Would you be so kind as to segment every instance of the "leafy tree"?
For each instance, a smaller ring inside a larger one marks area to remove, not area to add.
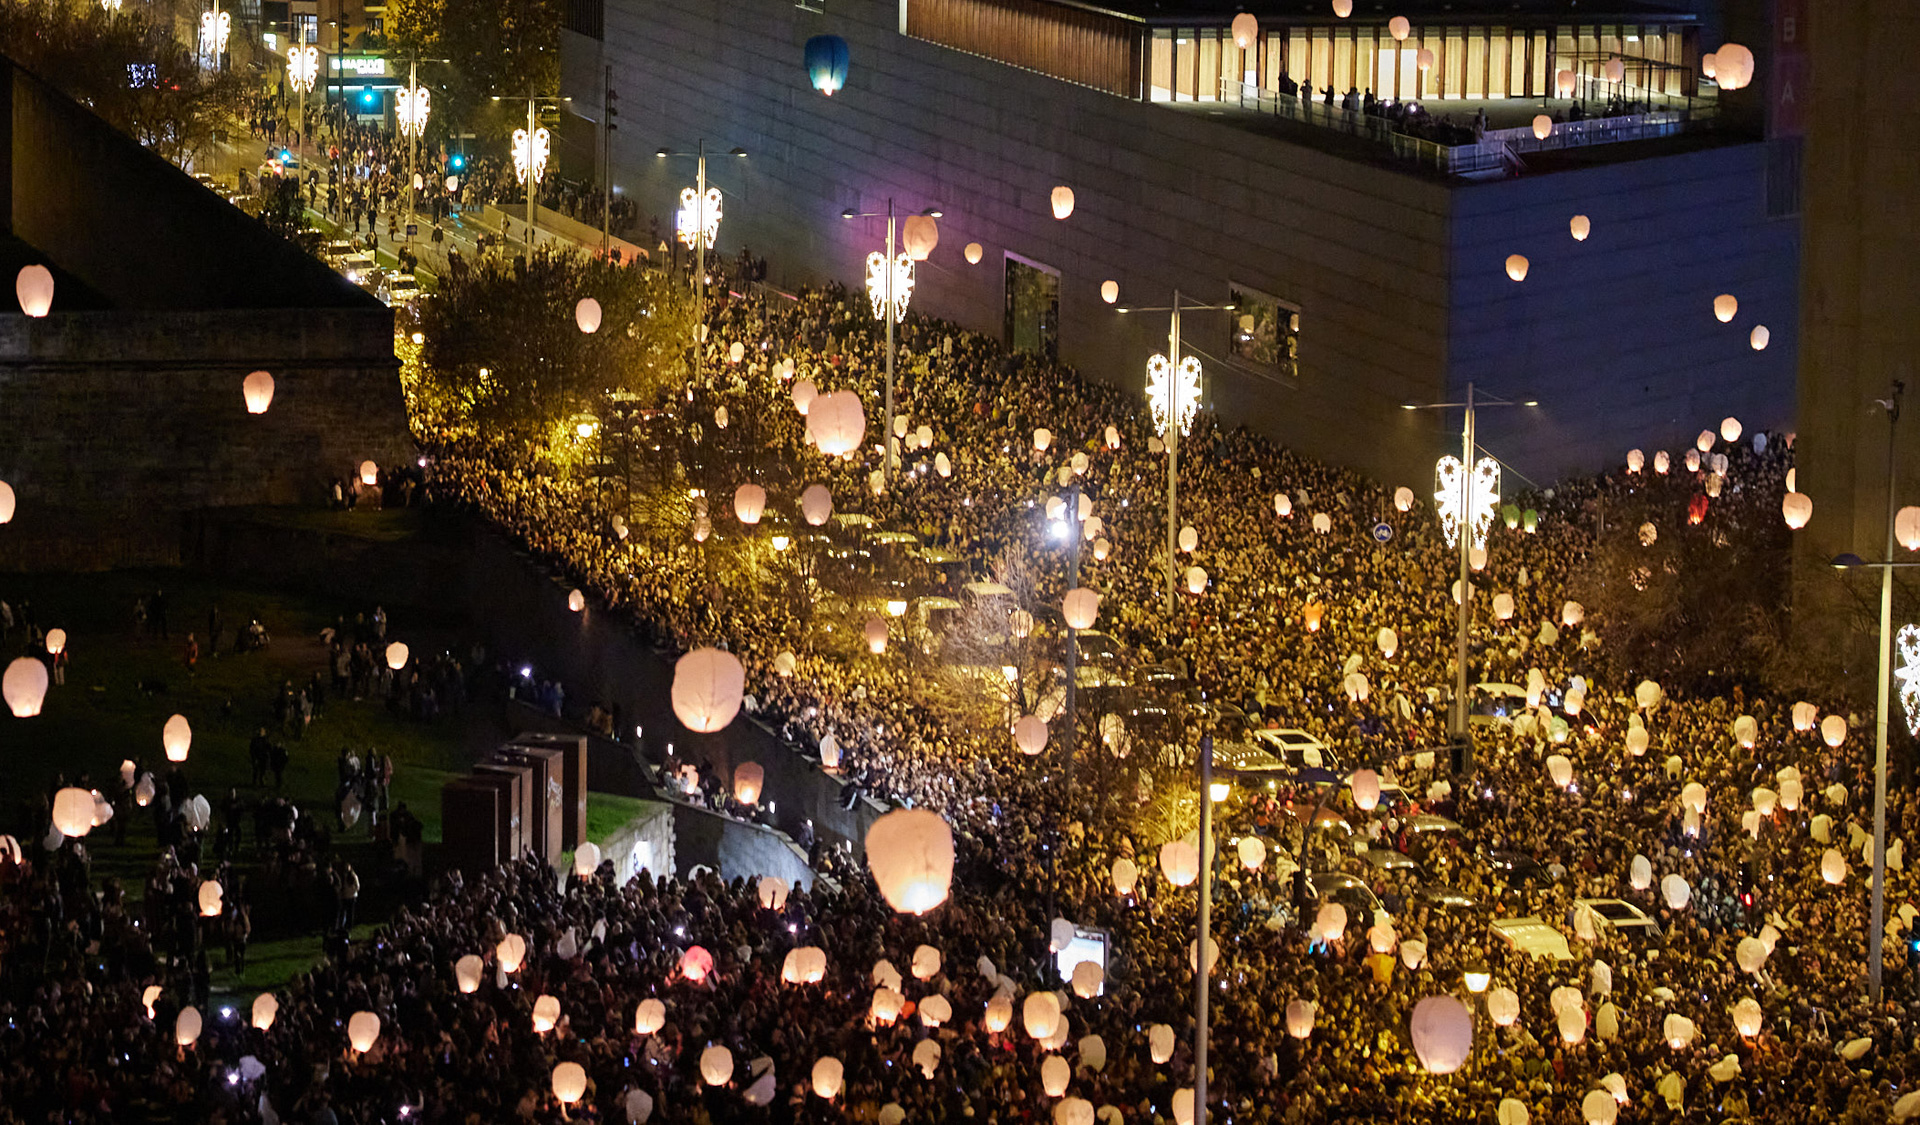
[[[653,402],[682,379],[684,351],[693,331],[692,302],[682,287],[661,271],[619,265],[577,254],[538,251],[530,259],[492,260],[451,270],[421,309],[423,344],[421,390],[447,421],[531,435],[545,434],[577,412],[603,415],[610,396],[618,393]],[[604,317],[597,333],[581,333],[574,319],[576,301],[590,295],[600,303]]]

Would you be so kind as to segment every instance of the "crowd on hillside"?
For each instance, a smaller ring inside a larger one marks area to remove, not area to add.
[[[828,287],[790,301],[728,298],[718,285],[699,373],[660,434],[688,505],[665,523],[614,527],[584,496],[562,450],[455,432],[429,434],[428,499],[477,508],[605,605],[676,649],[723,644],[746,663],[752,710],[812,753],[831,735],[844,771],[874,793],[941,813],[958,850],[950,900],[921,917],[893,913],[849,856],[809,894],[706,876],[613,883],[614,864],[563,879],[530,863],[456,877],[284,993],[270,1029],[213,1013],[190,1048],[176,1043],[177,1013],[196,997],[152,963],[117,953],[133,933],[55,859],[0,867],[8,1023],[0,1034],[0,1121],[278,1120],[319,1122],[816,1121],[1042,1122],[1059,1120],[1041,1071],[1056,1052],[1103,1124],[1176,1121],[1192,1084],[1194,891],[1163,877],[1157,862],[1200,745],[1246,738],[1238,723],[1301,729],[1398,787],[1378,810],[1361,810],[1333,773],[1241,787],[1219,804],[1209,1119],[1239,1122],[1583,1122],[1589,1093],[1618,1083],[1625,1120],[1887,1121],[1916,1107],[1918,992],[1906,952],[1914,880],[1892,861],[1886,1004],[1864,1003],[1869,729],[1857,719],[1732,687],[1715,694],[1607,678],[1600,626],[1574,602],[1603,517],[1645,519],[1638,541],[1777,537],[1790,443],[1705,420],[1704,449],[1566,484],[1495,517],[1475,584],[1478,771],[1470,781],[1447,770],[1455,562],[1422,487],[1413,498],[1199,415],[1181,446],[1181,521],[1197,535],[1168,616],[1163,455],[1139,398],[947,325],[913,318],[901,327],[896,394],[912,441],[893,484],[875,487],[883,353],[863,296]],[[1070,542],[1048,509],[1075,482],[1102,523],[1079,562],[1121,669],[1171,668],[1195,689],[1165,723],[1101,724],[1110,695],[1082,692],[1077,785],[1064,784],[1053,660]],[[883,611],[880,577],[898,573],[945,597],[970,578],[1001,578],[1015,596],[953,611],[964,624],[1022,607],[1039,619],[1031,638],[1006,648],[1016,699],[996,699],[954,667],[958,642]],[[1420,998],[1457,995],[1478,1013],[1473,1056],[1457,1074],[1431,1076],[1416,1059],[1409,1017]],[[865,451],[831,462],[807,445],[793,390],[859,391],[868,415]],[[1104,995],[1080,997],[1052,969],[1053,918],[1111,933]],[[1358,878],[1342,932],[1290,874],[1300,858]],[[1494,920],[1532,916],[1559,931],[1573,958],[1532,960],[1490,932]],[[1068,1029],[1052,1053],[1023,1031],[1022,1000],[1040,989],[1063,993]],[[840,513],[871,516],[813,538],[796,507],[810,482],[827,483]],[[1007,707],[1054,716],[1045,757],[1024,756],[1006,731]],[[905,532],[959,564],[847,564],[896,550],[874,531]],[[1648,940],[1579,904],[1614,897],[1635,905],[1664,931]],[[744,529],[731,513],[734,487],[752,481],[770,492],[766,525]],[[802,945],[826,952],[822,983],[784,983],[786,953]],[[1889,799],[1889,840],[1914,833],[1920,805],[1898,790]],[[563,1061],[585,1069],[584,1100],[560,1104],[551,1077]],[[828,1055],[845,1064],[845,1089],[822,1098],[810,1076]],[[365,1011],[382,1020],[370,1052],[349,1047],[349,1020]],[[857,639],[870,615],[888,623],[890,645],[876,656]],[[890,1022],[873,1014],[880,983],[909,1005]],[[455,962],[471,954],[485,962],[474,991],[461,991]],[[499,950],[510,934],[525,939],[526,962],[509,973]],[[995,993],[1014,997],[1011,1026],[988,1030]],[[1313,1005],[1310,1034],[1289,1033],[1291,1002]],[[1500,989],[1518,997],[1515,1023],[1490,1019]],[[1734,1005],[1756,1000],[1762,1027],[1743,1035]],[[536,1001],[558,1000],[556,1026],[536,1029]],[[727,1048],[732,1065],[702,1079],[711,1047]],[[1162,1062],[1151,1045],[1163,1024],[1177,1042]],[[647,999],[665,1002],[659,1028],[635,1011]],[[1125,858],[1141,872],[1130,895],[1114,867]],[[774,532],[796,537],[791,554],[765,549]],[[1485,996],[1467,988],[1470,968],[1491,974]],[[1376,866],[1389,847],[1421,866]],[[684,969],[697,945],[712,967]]]

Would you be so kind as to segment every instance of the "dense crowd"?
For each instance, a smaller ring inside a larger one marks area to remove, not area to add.
[[[1155,857],[1191,824],[1194,754],[1271,726],[1303,730],[1399,787],[1378,810],[1361,810],[1336,771],[1241,786],[1219,806],[1209,1112],[1232,1122],[1393,1121],[1581,1122],[1588,1094],[1617,1079],[1630,1120],[1889,1121],[1920,1067],[1908,1026],[1919,1002],[1905,942],[1912,878],[1890,871],[1887,1001],[1864,1003],[1868,731],[1838,714],[1824,732],[1786,701],[1749,689],[1645,684],[1578,608],[1604,514],[1636,513],[1639,542],[1776,538],[1791,444],[1778,435],[1706,436],[1707,450],[1563,485],[1495,518],[1474,588],[1478,773],[1452,776],[1442,746],[1451,694],[1454,560],[1429,503],[1199,416],[1181,444],[1181,516],[1199,540],[1176,564],[1207,572],[1166,611],[1165,459],[1140,400],[951,326],[914,318],[900,328],[898,402],[914,440],[893,483],[878,482],[882,352],[864,298],[833,287],[787,300],[716,296],[697,377],[652,424],[674,499],[617,528],[568,467],[568,449],[449,429],[429,433],[428,497],[475,508],[666,646],[726,645],[748,665],[752,710],[810,754],[832,735],[845,773],[879,795],[939,812],[954,828],[958,855],[950,900],[921,917],[892,912],[855,862],[787,898],[747,880],[565,877],[528,863],[447,879],[373,941],[353,944],[282,996],[270,1030],[213,1015],[191,1048],[175,1045],[176,1013],[194,997],[153,964],[116,953],[130,930],[58,860],[5,866],[9,985],[0,1120],[595,1121],[1050,1121],[1057,1110],[1019,1002],[1040,989],[1064,994],[1070,1089],[1110,1122],[1174,1121],[1191,1073],[1194,889],[1163,878]],[[1080,580],[1097,591],[1110,668],[1183,677],[1165,719],[1100,720],[1154,691],[1083,690],[1075,732],[1059,709],[1060,606],[1075,532],[1048,512],[1073,483],[1089,497],[1105,549],[1082,545]],[[834,461],[809,448],[791,394],[799,382],[860,392],[868,417],[865,451]],[[1459,1073],[1432,1076],[1416,1060],[1408,1020],[1417,1001],[1454,994],[1478,1012],[1473,1056]],[[1060,980],[1048,944],[1053,918],[1111,933],[1104,994],[1082,998]],[[1310,934],[1328,917],[1291,872],[1299,859],[1358,877],[1387,913],[1349,906],[1344,932]],[[1492,933],[1494,920],[1530,916],[1559,931],[1573,958],[1532,960]],[[1658,922],[1663,938],[1634,937],[1577,904],[1624,899]],[[743,529],[730,512],[734,487],[751,481],[771,493],[767,525]],[[1012,711],[1051,718],[1051,745],[1028,758],[1006,732]],[[824,482],[846,520],[809,532],[797,497]],[[802,945],[826,951],[820,984],[784,983],[787,952]],[[888,619],[880,605],[902,591],[962,608]],[[549,1078],[563,1061],[585,1069],[584,1100],[563,1107]],[[810,1074],[829,1055],[845,1063],[845,1090],[816,1095]],[[348,1047],[348,1021],[365,1011],[383,1022],[370,1052]],[[1920,804],[1892,793],[1890,840],[1913,832]],[[889,623],[892,645],[875,655],[858,639],[870,615]],[[472,954],[485,962],[474,991],[462,992],[455,963]],[[892,1021],[873,1012],[883,982],[908,1003]],[[1314,1005],[1310,1035],[1289,1034],[1289,1003]],[[1012,1025],[989,1031],[989,1000],[1013,996]],[[1519,999],[1510,1027],[1489,1018],[1501,989]],[[1763,1026],[1743,1035],[1733,1008],[1756,1000]],[[709,1047],[727,1047],[732,1066],[703,1081]],[[526,962],[509,973],[500,943],[524,938]],[[1013,593],[975,597],[964,584],[991,576]],[[937,972],[910,972],[922,944],[940,952]],[[1149,1046],[1160,1024],[1178,1039],[1165,1062]],[[1139,885],[1120,894],[1113,867],[1136,862]],[[553,1028],[536,1029],[536,1000],[559,1001]],[[1697,1035],[1676,1047],[1669,1015],[1693,1020]],[[1039,619],[1029,638],[1008,627],[1015,609]],[[1077,746],[1077,784],[1062,784],[1066,745]],[[38,918],[53,899],[73,938]],[[635,1011],[648,999],[665,1002],[661,1027]],[[1467,970],[1487,970],[1493,990],[1470,992]],[[1420,866],[1377,865],[1389,847]],[[141,993],[167,983],[146,1016]]]

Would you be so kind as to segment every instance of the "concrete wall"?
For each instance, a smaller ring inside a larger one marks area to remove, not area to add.
[[[613,863],[622,884],[645,870],[651,876],[680,874],[680,869],[676,866],[675,809],[671,802],[648,802],[645,812],[629,821],[600,843],[603,858]]]
[[[1485,392],[1542,402],[1538,410],[1498,409],[1479,415],[1479,438],[1487,448],[1538,482],[1619,466],[1631,447],[1680,449],[1731,414],[1749,429],[1794,426],[1799,221],[1765,217],[1765,145],[1727,145],[1654,160],[1619,162],[1463,188],[1455,193],[1449,398],[1460,399],[1469,380]],[[1733,293],[1741,303],[1735,321],[1722,325],[1712,314],[1712,300],[1718,293]],[[1504,260],[1513,252],[1528,256],[1531,270],[1521,284],[1507,277]],[[1766,324],[1772,336],[1766,351],[1754,352],[1747,339],[1755,324]],[[1569,220],[1585,214],[1593,225],[1584,243],[1570,237]],[[1445,424],[1457,435],[1459,413],[1450,411]]]
[[[943,208],[940,245],[918,272],[914,308],[999,335],[1003,320],[1005,252],[1036,260],[1061,271],[1060,355],[1090,377],[1138,387],[1148,355],[1166,348],[1164,315],[1121,316],[1098,299],[1101,281],[1116,279],[1125,303],[1166,305],[1176,285],[1191,301],[1222,302],[1230,278],[1303,306],[1301,378],[1289,385],[1213,369],[1210,394],[1221,410],[1315,454],[1384,470],[1406,460],[1394,439],[1404,428],[1393,406],[1440,393],[1444,361],[1448,191],[1442,183],[1280,142],[1206,115],[1135,103],[899,35],[895,0],[835,0],[825,18],[773,0],[719,6],[703,0],[617,0],[607,8],[605,54],[625,106],[614,142],[615,183],[665,221],[694,172],[689,160],[658,160],[655,149],[748,149],[748,158],[710,157],[707,176],[727,194],[720,249],[735,254],[743,244],[770,258],[775,283],[861,278],[866,254],[884,241],[884,220],[840,220],[841,210]],[[846,37],[852,57],[848,87],[829,99],[809,88],[801,58],[806,37],[826,31]],[[1184,336],[1213,355],[1223,355],[1227,328],[1220,313],[1186,317]],[[1077,207],[1066,223],[1052,219],[1047,196],[1057,183],[1075,188]],[[970,267],[960,253],[970,240],[984,244],[984,260]],[[597,90],[567,90],[578,99],[597,101]]]
[[[19,505],[14,520],[0,530],[0,567],[77,568],[178,563],[185,513],[196,508],[256,504],[322,503],[333,476],[348,476],[363,458],[389,465],[410,455],[404,409],[393,368],[390,320],[349,310],[322,310],[293,315],[255,311],[54,313],[45,318],[0,317],[0,405],[13,435],[0,456],[0,477],[13,486]],[[276,379],[273,405],[264,416],[246,413],[241,382],[254,368],[268,369]]]
[[[806,857],[786,834],[736,820],[706,809],[676,802],[672,803],[673,817],[675,874],[685,877],[695,866],[704,865],[714,868],[726,879],[772,875],[786,880],[791,885],[811,890],[815,875],[806,863]]]
[[[1301,306],[1300,377],[1282,381],[1206,359],[1211,401],[1230,422],[1244,422],[1306,452],[1398,481],[1430,478],[1432,454],[1457,440],[1457,421],[1399,411],[1402,402],[1436,401],[1472,378],[1550,402],[1524,433],[1489,415],[1489,440],[1540,481],[1697,428],[1700,414],[1778,423],[1792,419],[1793,315],[1790,296],[1798,244],[1793,225],[1761,221],[1758,149],[1747,147],[1605,165],[1489,185],[1457,183],[1316,149],[1194,107],[1140,104],[899,35],[899,0],[835,0],[823,17],[775,0],[720,6],[700,0],[612,0],[604,45],[570,35],[562,43],[577,100],[598,104],[598,61],[610,62],[626,108],[614,140],[614,181],[669,226],[679,189],[693,180],[691,160],[658,160],[655,149],[748,149],[748,158],[710,158],[707,176],[727,194],[719,249],[767,255],[775,283],[861,279],[865,255],[884,239],[884,221],[839,219],[840,211],[944,209],[939,247],[918,272],[913,308],[997,335],[1003,330],[1004,253],[1023,255],[1062,272],[1061,356],[1089,377],[1139,387],[1146,356],[1165,347],[1164,314],[1119,315],[1097,297],[1101,281],[1117,280],[1123,304],[1166,305],[1176,285],[1190,301],[1223,301],[1229,278]],[[847,88],[828,99],[810,89],[801,60],[805,38],[823,32],[844,36],[852,54]],[[1766,356],[1735,355],[1736,331],[1702,314],[1723,281],[1775,331]],[[1186,317],[1184,337],[1211,357],[1224,356],[1226,326],[1220,313]],[[1536,259],[1536,280],[1517,301],[1500,265],[1516,243]],[[1056,183],[1076,189],[1076,210],[1065,223],[1051,218],[1047,195]],[[1576,209],[1594,218],[1596,236],[1576,248],[1565,229]],[[983,262],[968,266],[960,252],[970,240],[984,245]]]

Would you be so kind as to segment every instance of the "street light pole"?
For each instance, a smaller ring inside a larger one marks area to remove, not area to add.
[[[1199,850],[1200,870],[1197,917],[1198,936],[1196,950],[1194,1083],[1194,1125],[1206,1125],[1209,1058],[1209,998],[1210,966],[1208,957],[1211,927],[1212,862],[1210,854],[1212,839],[1212,773],[1213,737],[1209,734],[1202,737],[1200,748],[1200,803]]]
[[[1882,999],[1882,958],[1885,900],[1886,805],[1889,693],[1891,670],[1893,565],[1882,566],[1880,610],[1874,784],[1873,881],[1868,939],[1870,1001],[1877,1007]],[[1896,499],[1896,435],[1904,383],[1896,379],[1885,402],[1889,425],[1887,444],[1887,505],[1884,560],[1892,562],[1895,539]]]
[[[892,313],[895,296],[895,255],[896,219],[893,199],[889,197],[888,202],[885,252],[886,258],[886,304],[883,317],[886,327],[886,360],[883,441],[883,472],[885,481],[890,488],[894,480],[895,440],[893,429],[894,399],[895,345],[894,319]]]
[[[537,178],[534,167],[536,124],[536,100],[530,89],[528,97],[528,112],[526,130],[527,160],[527,218],[525,240],[530,265],[533,246],[533,233],[537,218]]]

